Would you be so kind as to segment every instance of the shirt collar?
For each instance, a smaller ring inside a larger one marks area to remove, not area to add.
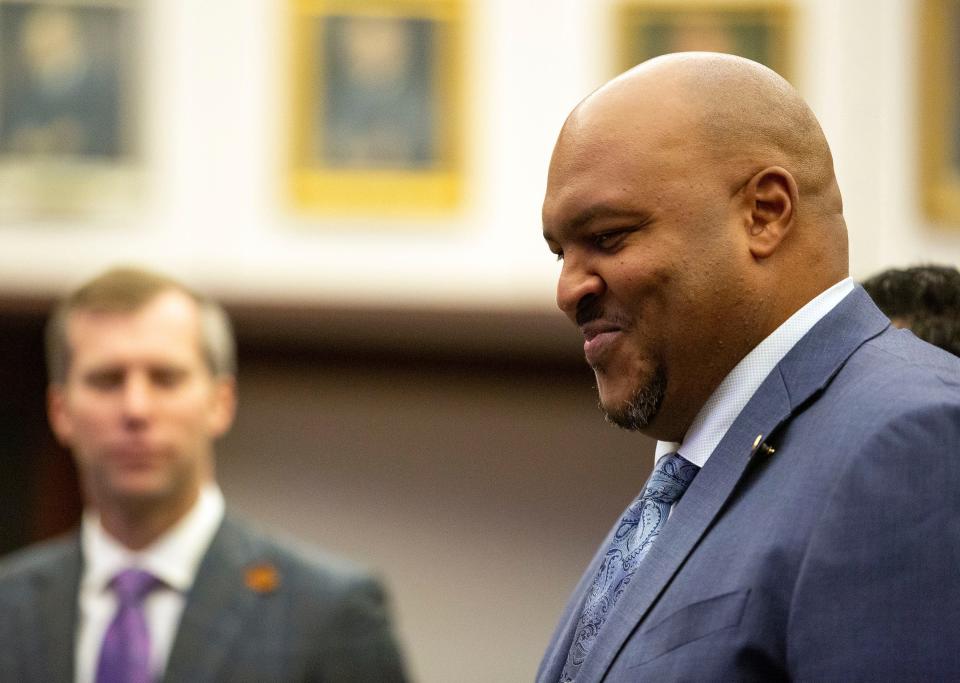
[[[108,534],[101,524],[99,515],[94,509],[84,513],[81,530],[81,540],[85,559],[83,583],[97,591],[104,590],[115,575],[124,569],[134,567],[148,571],[169,587],[184,593],[191,587],[202,559],[224,517],[225,505],[222,493],[214,483],[202,489],[197,501],[187,514],[150,545],[139,551],[132,551]]]
[[[804,335],[854,289],[853,278],[847,277],[824,291],[797,311],[742,359],[717,387],[696,416],[681,443],[658,441],[655,453],[655,463],[666,454],[679,451],[685,459],[702,467],[740,413],[768,375]]]

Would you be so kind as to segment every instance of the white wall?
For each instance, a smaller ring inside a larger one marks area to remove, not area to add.
[[[459,211],[443,218],[390,220],[369,216],[312,218],[294,215],[283,204],[283,151],[288,84],[284,76],[288,55],[286,2],[259,0],[153,0],[147,4],[147,63],[143,80],[148,148],[146,193],[139,207],[112,219],[41,224],[20,221],[0,226],[0,287],[7,292],[54,293],[117,260],[137,261],[170,270],[215,293],[231,299],[292,299],[343,304],[418,304],[541,308],[551,306],[556,267],[540,241],[539,207],[551,145],[567,111],[610,74],[608,0],[474,0],[469,12],[467,200]],[[795,79],[818,113],[834,150],[850,228],[852,272],[860,278],[888,265],[928,260],[960,262],[960,227],[939,230],[920,215],[916,186],[916,3],[908,0],[797,0]]]
[[[960,263],[960,226],[936,226],[923,217],[919,203],[917,159],[919,120],[917,55],[922,38],[919,34],[919,2],[907,0],[878,0],[874,2],[837,2],[818,0],[803,4],[809,14],[808,30],[814,40],[801,58],[803,90],[819,117],[833,149],[839,181],[843,194],[851,247],[851,270],[855,277],[865,277],[882,268],[925,261]]]

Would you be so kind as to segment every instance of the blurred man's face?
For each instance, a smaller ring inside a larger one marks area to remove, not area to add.
[[[50,387],[49,405],[51,425],[61,442],[72,449],[90,504],[103,509],[113,506],[168,506],[174,510],[191,505],[203,483],[212,477],[212,442],[229,428],[233,417],[234,391],[232,380],[213,378],[201,351],[199,309],[193,300],[178,291],[164,292],[133,313],[76,311],[68,318],[67,333],[71,356],[65,384]]]

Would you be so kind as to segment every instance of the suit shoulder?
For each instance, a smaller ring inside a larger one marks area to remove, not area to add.
[[[960,359],[917,339],[908,332],[889,327],[861,345],[847,359],[826,385],[790,416],[784,428],[782,446],[790,444],[810,454],[804,461],[823,472],[834,472],[844,463],[852,467],[893,457],[905,463],[907,458],[946,459],[956,461],[949,466],[960,466],[960,460],[954,457],[960,436]]]
[[[942,385],[956,393],[960,388],[960,359],[941,349],[919,339],[911,331],[890,327],[882,333],[864,344],[859,354],[855,354],[854,358],[862,361],[876,364],[880,376],[895,380],[909,378],[915,382],[928,383],[932,386]]]
[[[29,580],[39,573],[46,572],[65,565],[79,557],[79,542],[76,532],[33,544],[0,558],[0,587],[8,586]]]
[[[355,562],[305,543],[266,530],[246,520],[239,519],[231,514],[225,519],[224,526],[225,530],[243,539],[252,563],[260,562],[275,565],[291,580],[305,591],[320,590],[327,593],[347,590],[359,584],[379,584],[371,572]]]
[[[823,394],[799,417],[798,424],[803,426],[803,438],[834,459],[838,457],[851,463],[877,463],[885,457],[944,460],[953,468],[960,466],[960,459],[954,458],[956,443],[960,441],[960,359],[917,338],[907,331],[891,327],[865,343],[851,356]]]
[[[850,406],[858,412],[873,411],[891,415],[914,412],[926,408],[952,410],[960,406],[960,359],[940,349],[918,339],[909,332],[891,327],[866,343],[852,355],[837,377],[837,387],[841,389]]]
[[[263,530],[228,513],[204,561],[212,573],[222,577],[225,570],[230,574],[239,569],[246,588],[254,593],[264,625],[272,632],[280,630],[285,633],[284,658],[289,659],[291,651],[303,653],[305,674],[291,675],[283,680],[307,680],[404,681],[401,654],[392,633],[388,602],[381,584],[367,571],[340,557]],[[217,573],[211,569],[218,563],[221,568]]]

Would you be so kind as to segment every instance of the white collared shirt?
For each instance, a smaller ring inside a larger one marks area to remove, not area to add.
[[[132,567],[148,571],[164,583],[145,598],[144,610],[150,637],[150,667],[155,680],[162,677],[185,604],[187,592],[192,586],[200,563],[224,517],[224,499],[219,488],[211,483],[202,490],[196,503],[184,517],[147,548],[136,552],[129,550],[104,530],[95,511],[87,511],[82,519],[81,540],[84,558],[84,567],[79,590],[79,612],[75,656],[76,683],[93,683],[103,639],[117,609],[117,599],[108,584],[119,571]]]
[[[848,277],[824,291],[797,311],[742,359],[724,379],[705,403],[693,421],[681,443],[657,441],[655,463],[671,452],[679,452],[684,458],[700,467],[704,465],[740,413],[769,374],[806,333],[855,288],[852,278]]]

